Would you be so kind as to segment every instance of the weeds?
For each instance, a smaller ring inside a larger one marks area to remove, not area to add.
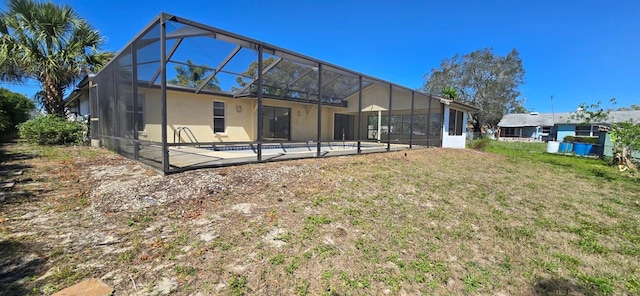
[[[174,270],[179,277],[194,276],[197,274],[197,269],[194,267],[190,266],[176,265],[175,267],[174,265]]]
[[[314,252],[318,257],[322,258],[326,258],[337,255],[339,254],[338,249],[334,246],[332,245],[322,244],[317,246],[313,249],[313,254]],[[308,253],[311,255],[312,253]]]
[[[285,261],[284,256],[283,254],[279,254],[275,256],[270,258],[269,261],[271,264],[276,265],[280,265],[284,263]]]
[[[309,216],[305,217],[303,224],[303,238],[309,238],[314,232],[317,226],[320,225],[328,224],[332,222],[331,219],[325,216],[313,215],[314,216]]]
[[[475,275],[471,274],[468,274],[464,276],[463,281],[465,288],[466,292],[475,292],[483,286],[480,279]]]
[[[301,285],[300,283],[297,287],[296,285],[296,293],[301,296],[304,296],[309,294],[309,292],[310,282],[307,280],[302,280]]]
[[[293,257],[290,263],[285,267],[285,271],[290,274],[292,274],[300,267],[301,261],[299,257]]]
[[[229,281],[229,284],[230,294],[234,296],[239,296],[244,295],[252,290],[247,287],[247,285],[248,281],[246,276],[242,276],[234,273]]]

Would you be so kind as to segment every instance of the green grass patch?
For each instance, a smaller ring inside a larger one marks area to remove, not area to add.
[[[613,288],[612,283],[609,279],[605,278],[598,277],[585,275],[580,275],[579,278],[593,287],[598,290],[598,292],[604,295],[609,295],[613,293]]]
[[[292,274],[300,267],[301,263],[301,259],[298,257],[293,257],[290,262],[290,263],[286,265],[285,270],[287,273]]]
[[[282,254],[277,254],[269,259],[269,262],[274,265],[282,265],[285,261],[284,255]]]
[[[190,276],[195,276],[197,273],[198,272],[196,268],[191,266],[176,265],[174,268],[174,270],[178,276],[183,276],[181,277]]]
[[[484,149],[488,152],[509,156],[510,160],[519,163],[524,163],[532,161],[553,165],[555,167],[567,169],[566,174],[570,172],[579,176],[595,180],[606,181],[636,182],[639,180],[633,177],[628,174],[619,172],[615,166],[610,166],[606,160],[584,157],[577,157],[546,153],[546,143],[531,143],[493,141]]]
[[[251,292],[251,288],[247,287],[248,280],[246,276],[244,276],[236,274],[232,274],[231,278],[229,281],[228,286],[230,291],[229,291],[231,295],[236,296],[246,295],[247,293]]]
[[[333,221],[328,217],[320,215],[311,215],[313,216],[308,216],[304,218],[303,225],[303,232],[302,234],[303,238],[307,239],[311,237],[311,236],[315,231],[318,225],[325,225],[330,223]]]

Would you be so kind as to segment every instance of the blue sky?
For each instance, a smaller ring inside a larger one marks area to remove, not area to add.
[[[525,83],[520,89],[527,108],[533,111],[550,112],[552,94],[554,111],[559,112],[573,111],[582,102],[590,103],[600,101],[607,107],[610,98],[616,97],[618,107],[640,104],[640,0],[593,1],[589,0],[535,1],[516,0],[502,1],[457,1],[305,1],[301,0],[239,1],[163,1],[121,0],[99,1],[76,0],[56,1],[52,2],[69,4],[108,39],[103,49],[118,51],[162,11],[250,37],[380,78],[413,88],[420,88],[424,83],[424,76],[430,69],[438,67],[442,59],[489,47],[497,54],[504,55],[514,48],[519,51],[526,72]],[[37,83],[31,82],[25,86],[3,85],[31,97],[38,89]]]

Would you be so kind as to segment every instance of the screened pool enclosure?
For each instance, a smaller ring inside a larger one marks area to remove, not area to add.
[[[473,107],[433,96],[353,71],[262,42],[192,21],[162,13],[107,64],[89,83],[89,98],[92,138],[113,151],[168,173],[203,167],[212,167],[243,163],[409,149],[418,146],[443,146],[443,137],[449,134],[451,119],[460,121],[453,108],[465,113]]]

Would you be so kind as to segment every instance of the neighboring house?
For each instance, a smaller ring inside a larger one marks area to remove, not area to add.
[[[92,79],[94,75],[90,74],[82,78],[82,80],[78,83],[76,90],[75,88],[64,101],[65,106],[68,111],[67,114],[70,119],[78,119],[84,117],[89,116],[90,112],[90,108],[88,88],[90,79]]]
[[[614,123],[627,121],[640,122],[640,110],[633,110],[629,111],[611,111],[608,116],[608,119],[602,122],[591,122],[586,125],[582,119],[574,118],[575,112],[571,113],[540,113],[534,112],[527,114],[508,114],[504,116],[498,124],[499,130],[499,138],[502,140],[511,140],[524,141],[528,140],[537,141],[546,141],[550,140],[563,141],[564,137],[569,136],[590,136],[597,137],[601,129]]]
[[[504,116],[498,124],[498,138],[504,140],[516,139],[519,140],[542,141],[548,139],[551,134],[554,123],[553,116],[550,114],[540,114],[537,112],[532,112],[528,114],[508,114]]]
[[[202,167],[211,167],[237,163],[397,150],[421,146],[465,148],[467,113],[478,109],[473,106],[431,95],[334,65],[256,40],[178,17],[162,13],[97,74],[86,78],[67,100],[69,109],[82,115],[89,109],[92,140],[125,156],[144,162],[166,173]]]

